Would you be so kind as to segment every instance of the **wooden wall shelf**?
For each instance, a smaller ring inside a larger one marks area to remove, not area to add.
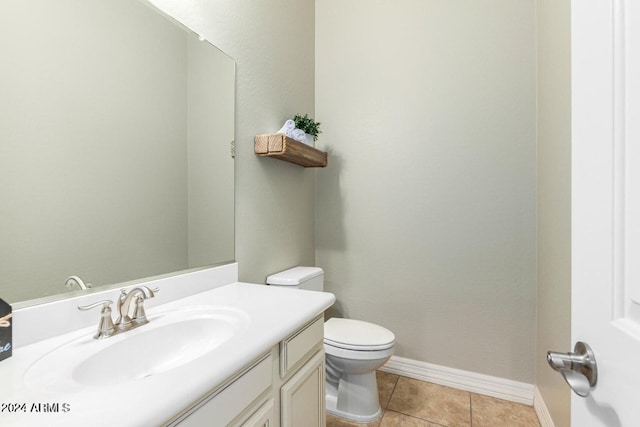
[[[254,152],[259,156],[271,157],[306,167],[327,167],[328,157],[327,153],[287,137],[281,133],[267,134],[257,135],[255,138]]]

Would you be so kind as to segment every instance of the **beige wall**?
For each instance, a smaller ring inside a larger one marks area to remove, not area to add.
[[[267,0],[258,2],[251,0],[222,0],[213,2],[205,0],[151,0],[159,7],[205,37],[236,60],[236,202],[236,258],[239,262],[241,280],[263,283],[267,274],[296,265],[314,263],[314,171],[275,160],[256,157],[253,151],[253,139],[256,134],[277,131],[285,120],[297,112],[314,114],[314,0]]]
[[[536,357],[536,384],[554,421],[556,427],[570,426],[570,391],[561,376],[550,369],[544,359],[547,350],[569,351],[573,348],[571,341],[571,245],[571,222],[571,111],[570,0],[537,0],[537,109],[538,155],[537,178],[538,197],[537,202],[538,220],[537,224],[538,270]]]
[[[319,144],[330,151],[329,168],[316,173],[316,263],[326,270],[327,288],[337,295],[336,314],[377,322],[396,333],[398,356],[530,383],[534,381],[535,235],[535,48],[533,1],[492,0],[474,1],[401,0],[396,2],[377,0],[317,0],[316,5],[316,113],[324,128]]]
[[[206,42],[202,42],[191,32],[188,43],[189,74],[188,83],[188,258],[189,268],[211,264],[213,260],[220,262],[235,260],[234,223],[234,162],[230,156],[229,143],[234,139],[235,125],[235,64],[232,59]]]

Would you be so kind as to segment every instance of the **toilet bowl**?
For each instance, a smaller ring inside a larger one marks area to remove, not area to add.
[[[375,371],[383,365],[390,358],[394,351],[394,335],[387,329],[372,323],[351,319],[331,318],[325,324],[324,346],[326,358],[326,408],[329,413],[360,422],[368,422],[376,420],[381,414],[381,408],[379,402],[376,376]]]
[[[381,414],[375,371],[383,365],[393,355],[395,338],[394,334],[386,328],[372,323],[353,319],[331,318],[324,323],[324,342],[326,373],[326,409],[328,413],[359,422],[370,422],[376,420]],[[267,277],[267,284],[274,286],[291,286],[301,289],[321,291],[323,287],[323,269],[315,267],[296,267]]]

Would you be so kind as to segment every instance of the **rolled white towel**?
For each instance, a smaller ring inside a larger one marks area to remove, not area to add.
[[[295,123],[292,119],[288,119],[284,124],[280,130],[279,129],[278,133],[283,133],[291,138],[290,134],[295,128]]]
[[[282,133],[284,133],[287,137],[292,138],[293,138],[293,131],[296,129],[287,129],[283,132],[279,132]]]
[[[290,137],[299,142],[303,142],[304,143],[306,139],[305,132],[300,129],[295,128],[291,133],[292,134]]]

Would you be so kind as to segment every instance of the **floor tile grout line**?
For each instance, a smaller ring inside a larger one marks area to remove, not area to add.
[[[386,404],[380,418],[373,424],[369,427],[379,427],[383,425],[382,422],[386,411],[413,419],[418,420],[432,424],[436,426],[446,427],[446,424],[441,424],[419,416],[405,413],[397,409],[390,409],[389,407],[400,384],[400,379],[406,379],[410,381],[415,380],[420,383],[425,383],[440,386],[440,385],[432,383],[428,381],[420,380],[402,375],[388,373],[396,377],[389,383],[392,383],[391,392],[386,400]],[[469,419],[469,427],[476,426],[474,416],[474,394],[478,400],[481,397],[491,400],[518,406],[529,406],[490,396],[485,396],[468,391],[466,391],[468,397]],[[537,426],[541,427],[540,421],[534,411],[533,418]],[[483,416],[480,414],[478,425],[483,424]],[[441,386],[443,387],[450,388],[455,390],[464,391],[453,387]],[[528,414],[521,414],[517,416],[523,415],[528,419]],[[480,410],[484,406],[480,404]]]
[[[393,394],[395,391],[400,378],[400,376],[399,375],[395,376],[397,377],[394,383],[394,385],[392,390],[385,404],[384,409],[386,410],[388,407],[391,401]]]
[[[385,408],[385,411],[393,412],[410,418],[415,419],[432,424],[437,426],[446,427],[448,426],[433,421],[428,419],[402,412],[398,410],[388,409],[388,405],[391,402],[393,393],[396,389],[400,379],[404,378],[408,380],[415,380],[414,378],[404,376],[397,374],[393,374],[397,376],[394,386],[388,401],[387,408]],[[421,380],[416,380],[422,383],[433,384],[429,382]],[[383,424],[382,423],[382,419],[384,416],[384,412],[383,415],[380,419],[379,425]],[[469,412],[471,409],[471,400],[469,403]],[[467,392],[469,395],[469,399],[471,399],[471,393]],[[471,413],[469,413],[470,417],[471,419]],[[446,388],[451,388],[450,386]]]
[[[386,410],[389,412],[393,412],[409,418],[410,418],[426,422],[435,426],[446,427],[448,426],[441,424],[419,417],[411,415],[396,411],[392,410]]]

